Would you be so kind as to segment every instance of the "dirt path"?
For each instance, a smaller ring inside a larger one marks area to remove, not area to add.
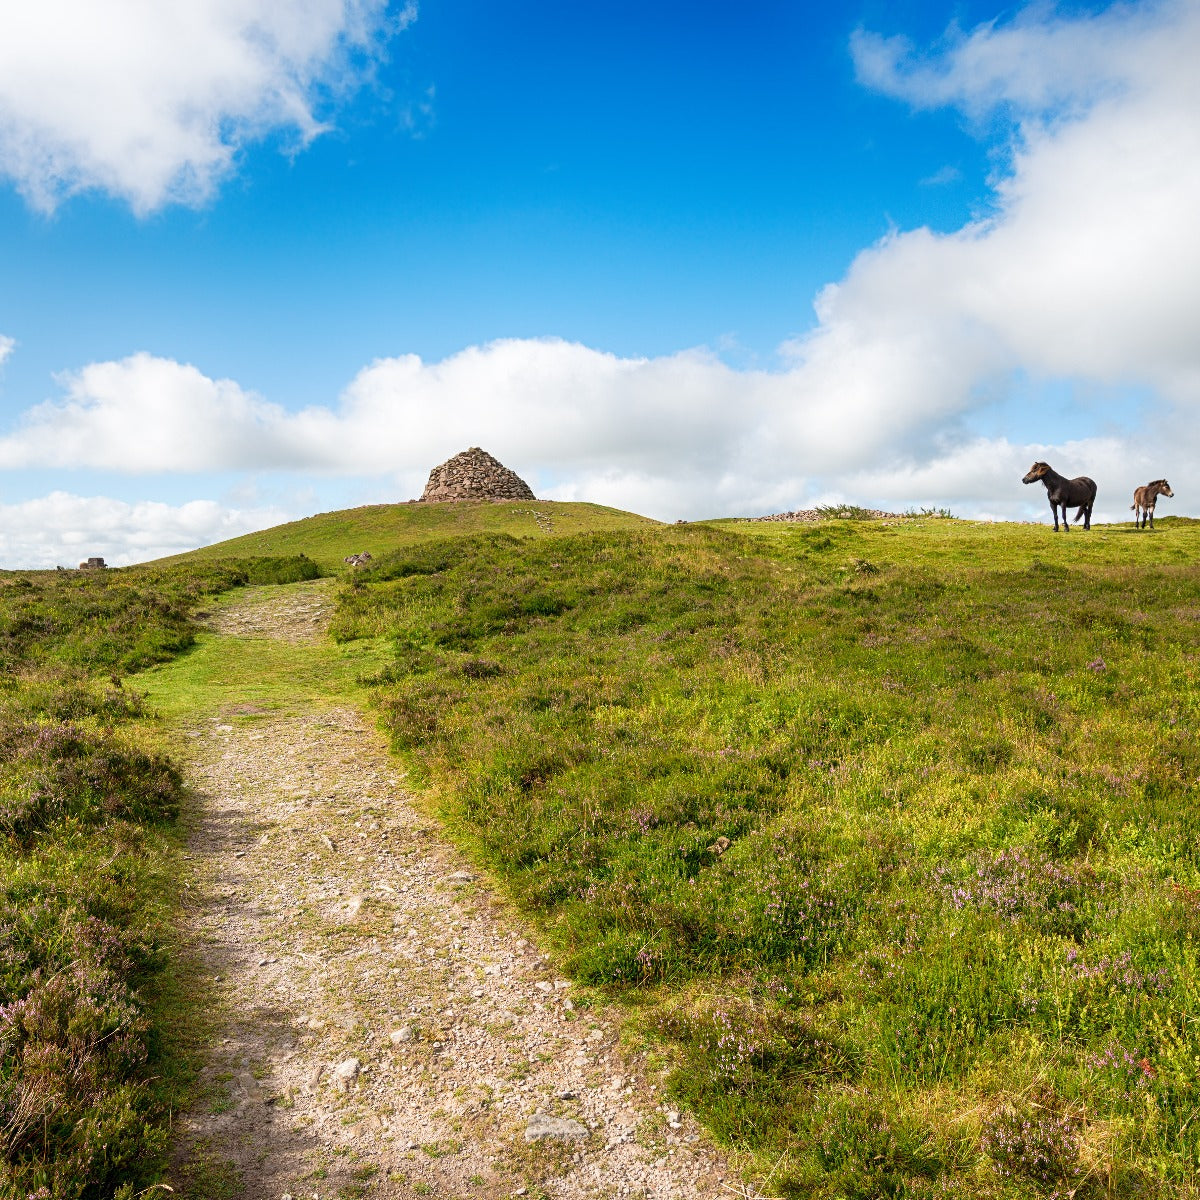
[[[192,846],[192,930],[222,1005],[221,1033],[204,1073],[204,1100],[180,1122],[183,1138],[173,1183],[182,1196],[311,1200],[338,1197],[699,1197],[740,1194],[694,1124],[659,1101],[654,1086],[621,1051],[613,1015],[576,1003],[522,928],[413,806],[371,722],[351,706],[281,716],[236,703],[188,725],[186,768],[202,802]],[[298,649],[321,636],[331,607],[329,581],[254,590],[211,620],[221,636],[285,639]]]

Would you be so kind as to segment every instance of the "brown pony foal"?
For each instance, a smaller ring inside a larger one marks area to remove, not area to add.
[[[1135,527],[1145,528],[1148,519],[1150,528],[1153,529],[1153,519],[1157,496],[1162,495],[1173,498],[1173,492],[1166,479],[1159,479],[1136,489],[1134,495],[1134,504],[1130,507],[1135,513]]]

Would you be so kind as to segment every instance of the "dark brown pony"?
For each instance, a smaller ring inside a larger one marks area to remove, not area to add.
[[[1022,482],[1028,484],[1040,481],[1045,484],[1054,519],[1054,530],[1059,531],[1059,506],[1062,511],[1063,531],[1070,532],[1067,520],[1069,506],[1079,506],[1075,517],[1076,523],[1083,516],[1085,530],[1090,529],[1090,520],[1097,490],[1097,484],[1089,477],[1078,477],[1069,480],[1055,472],[1046,462],[1035,462],[1028,473],[1024,476]]]
[[[1134,504],[1130,507],[1135,513],[1135,527],[1145,528],[1148,519],[1150,528],[1153,529],[1153,520],[1156,501],[1159,495],[1173,497],[1173,492],[1167,480],[1159,479],[1136,489],[1134,495]]]

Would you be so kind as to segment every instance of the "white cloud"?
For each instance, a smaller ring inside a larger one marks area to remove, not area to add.
[[[0,439],[0,468],[79,467],[137,473],[275,469],[341,475],[397,474],[417,485],[431,465],[469,444],[480,444],[534,472],[600,480],[643,479],[649,488],[676,479],[688,494],[737,502],[783,480],[854,469],[876,460],[919,427],[921,414],[912,407],[860,420],[851,411],[853,400],[834,406],[814,365],[781,372],[735,371],[704,350],[646,359],[621,358],[572,343],[548,339],[500,341],[427,364],[414,355],[376,361],[349,383],[336,408],[314,407],[292,414],[227,380],[212,380],[190,365],[140,354],[119,362],[98,363],[60,377],[64,395],[29,410],[18,428]]]
[[[429,468],[468,445],[481,444],[526,477],[549,499],[586,499],[667,517],[772,511],[800,506],[816,494],[886,505],[949,505],[959,511],[1041,512],[1041,504],[1015,484],[1033,459],[1046,456],[1064,471],[1103,475],[1102,502],[1152,475],[1200,465],[1170,421],[1143,438],[1135,453],[1115,451],[1111,437],[1058,445],[972,439],[945,429],[950,407],[920,407],[922,376],[893,353],[893,384],[911,388],[912,403],[872,413],[869,395],[856,395],[830,332],[795,368],[778,372],[737,371],[699,350],[655,359],[625,359],[561,341],[509,340],[471,349],[430,365],[413,356],[378,361],[358,373],[336,406],[290,413],[227,380],[212,381],[195,368],[142,354],[63,376],[64,397],[31,410],[22,427],[0,440],[0,468],[81,467],[137,474],[271,470],[309,476],[390,478],[395,500],[419,494]]]
[[[985,26],[966,36],[953,34],[939,53],[921,60],[904,44],[860,33],[854,44],[861,78],[917,105],[956,104],[971,114],[1008,104],[1019,118],[1008,172],[996,182],[994,213],[948,236],[921,230],[894,234],[859,256],[846,278],[823,293],[818,303],[820,326],[795,347],[810,374],[826,370],[867,412],[919,401],[921,411],[950,415],[969,409],[981,389],[1017,370],[1033,377],[1152,388],[1176,412],[1171,421],[1189,421],[1200,402],[1200,346],[1193,318],[1200,297],[1200,82],[1200,5],[1183,3],[1112,9],[1096,17],[1043,19],[1035,9],[1008,28]]]
[[[302,145],[323,131],[322,100],[354,86],[388,34],[416,19],[412,2],[388,20],[386,0],[119,0],[40,0],[0,5],[0,168],[35,207],[49,212],[66,196],[85,189],[101,189],[126,200],[142,215],[169,202],[202,203],[231,170],[240,147],[273,131],[287,131]]]
[[[16,343],[15,339],[5,335],[0,334],[0,368],[11,355],[16,347]]]
[[[1187,17],[1188,0],[1171,3],[1147,3],[1135,8],[1120,3],[1101,13],[1081,18],[1056,15],[1040,4],[1020,12],[1009,26],[988,21],[967,34],[952,25],[934,52],[922,55],[905,36],[886,37],[861,29],[852,38],[851,47],[858,78],[864,85],[908,101],[918,108],[959,107],[975,118],[1000,105],[1011,105],[1023,114],[1076,113],[1102,96],[1117,93],[1140,66],[1130,51],[1130,39],[1143,44],[1160,38],[1174,21]]]
[[[100,362],[57,377],[65,395],[58,400],[38,405],[25,414],[20,431],[0,441],[0,467],[90,467],[136,473],[315,465],[300,455],[281,459],[289,418],[282,408],[268,403],[229,380],[212,381],[194,367],[140,353],[119,362]]]
[[[102,556],[113,567],[162,557],[272,526],[290,518],[280,509],[237,510],[204,499],[175,506],[149,501],[130,503],[104,497],[84,497],[57,491],[47,496],[0,506],[0,569],[45,568],[61,565],[71,567],[90,556]]]

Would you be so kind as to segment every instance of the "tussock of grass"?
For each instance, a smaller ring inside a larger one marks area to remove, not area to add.
[[[1200,861],[1198,656],[1200,652],[1200,537],[1186,525],[1138,541],[1113,530],[1055,538],[1041,529],[916,520],[901,523],[663,529],[544,540],[459,539],[384,558],[343,587],[336,636],[390,635],[396,660],[375,679],[378,703],[397,747],[435,788],[448,819],[534,915],[574,976],[626,997],[676,1058],[675,1088],[722,1137],[759,1157],[774,1193],[788,1196],[1183,1195],[1197,1190],[1196,1052],[1190,1019],[1199,998]]]

